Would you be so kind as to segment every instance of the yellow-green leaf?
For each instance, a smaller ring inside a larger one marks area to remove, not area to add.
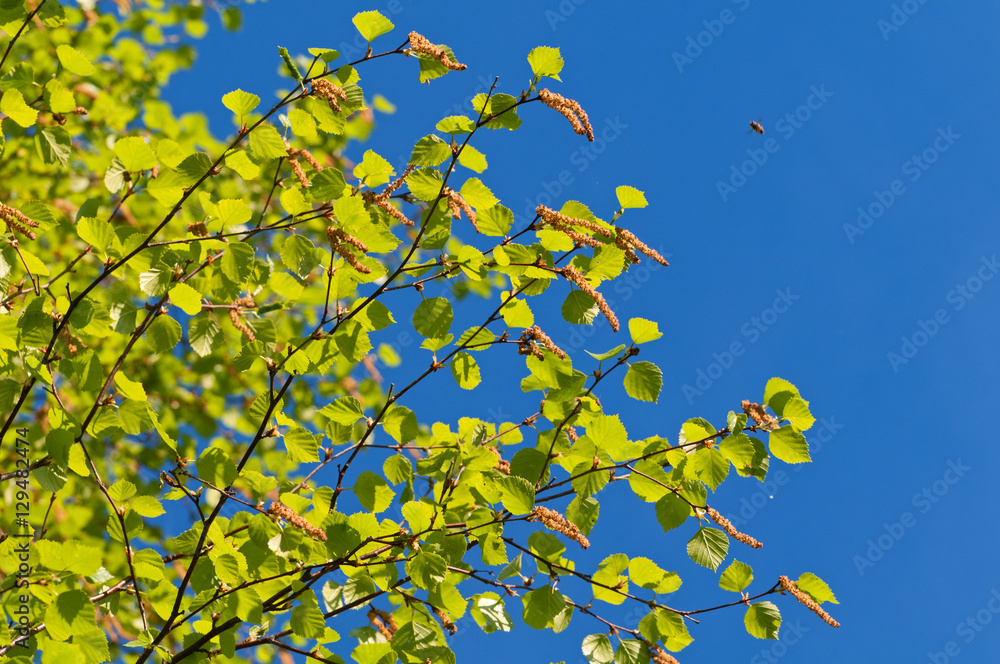
[[[0,112],[8,116],[16,123],[22,127],[26,128],[32,126],[37,118],[38,112],[27,105],[20,91],[15,89],[10,89],[5,92],[0,100]]]

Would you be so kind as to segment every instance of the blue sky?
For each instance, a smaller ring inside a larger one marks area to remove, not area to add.
[[[498,74],[502,91],[518,94],[531,75],[524,57],[536,45],[559,46],[567,63],[561,79],[549,87],[581,102],[604,141],[588,147],[557,114],[539,106],[524,110],[521,130],[484,135],[477,146],[490,160],[483,179],[517,215],[540,202],[578,199],[606,219],[616,207],[613,189],[623,183],[644,190],[651,206],[625,215],[624,225],[671,257],[671,267],[635,274],[635,282],[607,293],[622,321],[637,315],[658,320],[664,337],[641,352],[664,369],[664,390],[656,406],[629,401],[615,380],[600,393],[608,410],[620,410],[632,439],[659,433],[672,438],[687,418],[700,415],[719,425],[744,397],[760,401],[767,378],[778,375],[796,384],[820,421],[809,434],[826,438],[807,467],[797,469],[772,461],[773,486],[732,477],[711,500],[722,511],[745,519],[741,528],[766,543],[758,552],[733,544],[729,552],[756,569],[755,589],[765,590],[780,575],[812,571],[829,583],[842,603],[829,609],[844,626],[832,630],[789,597],[779,598],[787,644],[756,640],[742,631],[742,610],[719,611],[690,626],[695,642],[677,657],[683,662],[990,661],[997,649],[1000,581],[995,555],[1000,539],[988,515],[998,500],[1000,459],[986,415],[995,412],[1000,357],[995,340],[1000,302],[996,109],[1000,100],[996,62],[1000,4],[923,1],[779,4],[748,0],[701,3],[611,3],[583,0],[502,3],[378,2],[363,5],[295,0],[246,6],[242,32],[226,33],[215,20],[193,70],[175,76],[166,96],[178,111],[205,110],[217,135],[231,131],[220,97],[238,86],[269,100],[279,85],[277,48],[340,47],[356,37],[350,18],[357,10],[378,9],[395,21],[396,30],[376,41],[376,50],[392,49],[413,29],[450,46],[469,69],[420,87],[413,61],[383,59],[360,70],[367,95],[381,93],[398,106],[396,115],[380,115],[370,147],[402,168],[411,145],[445,115],[471,112],[465,102]],[[614,498],[630,492],[613,486],[602,495],[602,512],[583,566],[618,551],[651,557],[686,581],[670,601],[679,608],[697,608],[731,601],[712,574],[683,555],[689,529],[664,535],[650,506]],[[537,397],[503,389],[524,372],[499,359],[484,363],[485,384],[471,393],[458,393],[445,375],[435,384],[437,398],[408,402],[423,421],[469,415],[520,419],[537,405]],[[580,638],[601,629],[579,614],[559,637],[520,628],[510,635],[483,637],[468,617],[454,646],[462,660],[505,661],[516,652],[537,661],[581,662]],[[586,372],[586,350],[603,351],[619,343],[605,324],[589,337],[552,333]],[[417,375],[428,357],[413,344],[393,378]],[[543,329],[559,327],[556,296],[552,315],[539,315]],[[760,118],[766,134],[748,134],[748,122]],[[735,342],[742,354],[725,357]]]

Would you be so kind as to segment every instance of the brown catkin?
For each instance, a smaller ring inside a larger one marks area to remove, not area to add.
[[[433,610],[434,614],[438,617],[441,622],[443,627],[453,636],[457,631],[457,627],[448,617],[443,611],[435,607]]]
[[[616,244],[625,251],[627,255],[631,254],[630,259],[635,257],[634,250],[637,250],[646,256],[665,266],[669,265],[665,258],[656,251],[649,247],[638,239],[635,235],[625,229],[619,228],[615,240]],[[632,262],[638,262],[637,258]]]
[[[659,645],[648,642],[644,642],[649,652],[651,660],[657,664],[679,664],[679,661],[659,646]]]
[[[392,193],[400,187],[405,182],[405,178],[413,171],[415,167],[411,165],[406,168],[401,176],[392,182],[388,184],[384,191],[377,194],[373,191],[363,192],[362,197],[367,203],[375,205],[406,226],[413,226],[414,222],[408,218],[404,213],[393,205],[389,200]]]
[[[581,227],[593,233],[603,236],[610,240],[612,236],[611,230],[588,220],[570,217],[554,210],[543,205],[536,206],[536,214],[544,221],[557,229],[562,230],[570,226],[576,226]]]
[[[243,308],[257,308],[252,296],[247,296],[233,301],[233,305],[229,310],[229,316],[232,323],[235,328],[247,336],[248,340],[253,343],[256,340],[254,334],[247,324],[240,319],[240,314]]]
[[[510,463],[500,457],[500,452],[496,447],[490,446],[486,446],[484,447],[497,455],[498,459],[497,463],[494,467],[494,469],[506,475],[510,475]]]
[[[544,346],[551,352],[561,359],[568,359],[566,353],[555,344],[550,337],[543,332],[538,325],[525,329],[519,341],[519,354],[530,354],[534,355],[540,359],[544,359],[540,352],[536,353],[530,349],[526,349],[527,352],[520,352],[520,346],[530,344],[534,341],[540,342]]]
[[[840,627],[840,623],[835,620],[825,611],[807,594],[803,591],[787,576],[782,576],[778,578],[783,589],[793,595],[796,599],[828,624],[834,627]]]
[[[567,426],[564,430],[567,436],[572,442],[576,442],[578,440],[579,436],[574,426]]]
[[[25,215],[19,210],[5,204],[0,204],[0,217],[12,232],[18,232],[32,240],[36,240],[37,236],[30,228],[37,228],[39,224]]]
[[[324,531],[310,523],[291,509],[282,503],[275,501],[269,507],[266,513],[270,515],[276,516],[286,521],[290,524],[302,530],[310,536],[315,539],[326,541],[327,537]]]
[[[359,250],[362,254],[366,253],[368,249],[360,240],[340,229],[330,225],[325,232],[332,250],[339,255],[358,272],[365,274],[371,273],[371,269],[361,263],[355,254],[345,245],[349,245]]]
[[[619,332],[620,326],[617,317],[611,309],[604,298],[576,269],[571,266],[567,266],[556,270],[560,273],[568,280],[575,284],[578,288],[592,297],[602,313],[607,319],[615,332]]]
[[[441,65],[450,70],[457,71],[465,70],[467,66],[463,64],[451,61],[445,50],[439,46],[432,44],[427,38],[414,31],[409,33],[409,39],[410,47],[413,52],[429,55],[438,61]]]
[[[71,113],[75,115],[80,116],[88,115],[88,111],[85,107],[77,106],[72,109]]]
[[[326,79],[318,78],[311,81],[313,92],[326,99],[331,109],[337,112],[342,110],[338,100],[342,101],[346,101],[347,97],[343,89],[335,85]]]
[[[200,222],[189,222],[187,225],[187,230],[191,233],[197,237],[207,237],[209,234],[205,223],[202,221]]]
[[[762,405],[750,402],[749,400],[743,400],[741,404],[743,410],[757,425],[766,428],[773,428],[776,423],[775,419],[769,414],[766,411]]]
[[[293,172],[299,181],[302,187],[310,187],[310,182],[297,158],[293,156],[289,156],[288,161]]]
[[[371,625],[388,641],[391,641],[396,630],[394,620],[392,623],[392,627],[388,626],[384,620],[387,614],[374,608],[368,611],[367,616]],[[389,620],[392,620],[391,616],[388,616]]]
[[[450,188],[445,187],[442,192],[447,198],[449,209],[452,215],[453,219],[458,220],[461,216],[463,211],[477,233],[479,231],[475,212],[471,207],[459,193]]]
[[[539,97],[544,104],[562,114],[571,124],[577,134],[586,136],[590,142],[594,142],[594,132],[587,115],[578,102],[564,97],[547,89],[539,91]]]
[[[584,536],[577,526],[563,517],[559,512],[540,506],[535,506],[527,520],[532,521],[538,521],[548,528],[564,535],[570,539],[577,542],[581,547],[585,549],[589,548],[590,544],[589,540]]]
[[[762,543],[750,536],[738,531],[731,523],[730,521],[723,516],[714,508],[708,507],[706,511],[710,518],[724,530],[725,532],[738,541],[756,549],[762,548]]]
[[[323,170],[323,166],[314,156],[311,152],[305,149],[300,149],[289,147],[286,149],[289,156],[297,158],[300,157],[312,166],[312,168],[318,172]]]

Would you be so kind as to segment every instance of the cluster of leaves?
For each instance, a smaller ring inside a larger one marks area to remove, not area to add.
[[[662,436],[632,441],[618,415],[604,411],[594,389],[614,373],[639,401],[656,402],[663,378],[655,363],[634,361],[641,345],[661,337],[654,321],[629,320],[629,343],[589,357],[586,374],[536,327],[533,310],[557,294],[567,323],[589,326],[602,309],[598,289],[638,260],[617,223],[625,211],[647,205],[643,192],[623,185],[610,223],[573,200],[558,211],[576,225],[571,231],[534,220],[522,228],[481,179],[489,161],[471,142],[480,131],[516,131],[544,76],[558,80],[563,63],[557,49],[539,46],[527,57],[533,73],[529,89],[513,96],[492,90],[473,99],[476,117],[448,116],[415,145],[404,171],[369,149],[355,164],[344,153],[374,126],[358,67],[378,57],[416,58],[422,83],[447,74],[458,60],[447,46],[418,49],[413,38],[378,54],[369,44],[395,27],[377,11],[358,14],[353,22],[370,48],[350,64],[333,49],[310,49],[308,58],[280,50],[291,90],[264,113],[258,96],[238,89],[222,98],[239,130],[227,144],[212,138],[201,115],[176,116],[158,94],[174,71],[191,63],[191,47],[169,47],[163,31],[177,24],[198,35],[201,7],[138,8],[121,18],[94,10],[0,0],[0,28],[8,37],[1,83],[0,201],[38,225],[29,229],[10,220],[0,257],[0,403],[4,438],[18,426],[32,443],[32,480],[16,480],[37,504],[26,575],[15,537],[0,541],[0,602],[13,627],[0,626],[0,653],[13,662],[41,661],[243,661],[279,650],[337,663],[346,651],[360,664],[455,661],[446,636],[466,613],[486,633],[526,626],[560,632],[580,613],[606,630],[583,641],[584,653],[592,663],[658,661],[691,643],[685,616],[745,603],[747,631],[759,638],[776,638],[781,617],[775,605],[759,598],[782,590],[779,583],[750,598],[751,567],[735,560],[720,576],[720,587],[740,597],[719,607],[680,610],[661,603],[682,581],[647,558],[614,554],[586,573],[568,556],[567,544],[584,546],[599,517],[598,494],[620,480],[654,509],[665,532],[697,522],[686,551],[697,564],[717,571],[728,553],[732,526],[712,522],[708,498],[730,473],[764,480],[771,455],[791,464],[808,461],[809,407],[792,384],[776,378],[767,383],[763,402],[776,416],[730,411],[721,430],[700,417],[685,422],[675,443]],[[455,425],[422,422],[413,407],[443,369],[464,389],[476,389],[483,377],[474,354],[488,352],[526,357],[521,391],[542,393],[541,407],[518,422],[496,424],[456,414]],[[385,386],[377,364],[398,368],[401,360],[385,336],[399,318],[410,321],[430,359],[401,387]],[[647,611],[635,630],[600,617],[594,603],[635,602]],[[497,305],[488,317],[463,331],[453,328],[468,293]],[[805,573],[796,585],[816,602],[837,601],[821,579]],[[449,283],[454,297],[423,297],[424,283]],[[352,494],[360,510],[342,513],[342,494]],[[341,623],[357,644],[337,646]],[[193,518],[167,539],[185,509]],[[405,518],[398,522],[383,516],[395,505]]]

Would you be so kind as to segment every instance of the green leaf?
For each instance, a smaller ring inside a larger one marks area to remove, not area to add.
[[[170,299],[172,303],[176,305],[187,314],[192,316],[201,312],[202,308],[202,295],[198,291],[184,283],[177,283],[170,288]]]
[[[134,484],[126,480],[120,479],[108,488],[108,494],[117,504],[127,500],[136,494],[136,488]]]
[[[435,128],[440,132],[455,135],[459,135],[471,133],[475,128],[475,123],[469,118],[465,116],[449,116],[438,122]]]
[[[466,145],[459,154],[458,159],[459,164],[478,173],[484,172],[488,167],[488,163],[484,155],[475,148],[470,145]]]
[[[289,625],[296,636],[306,639],[317,639],[325,634],[326,624],[322,611],[314,604],[299,604],[292,609]]]
[[[496,237],[507,235],[513,224],[514,216],[511,210],[500,204],[477,210],[477,219],[480,232],[487,236]],[[498,265],[509,265],[509,259],[502,263],[506,254],[502,247],[498,246],[493,250],[493,255]]]
[[[648,204],[643,192],[632,187],[623,185],[616,188],[616,193],[621,209],[638,208],[645,208]]]
[[[358,476],[353,490],[363,508],[374,513],[382,512],[390,506],[395,495],[392,489],[380,475],[370,471],[364,471]]]
[[[535,493],[534,486],[522,477],[508,476],[500,479],[499,484],[501,495],[501,501],[505,509],[518,516],[530,513],[534,506]]]
[[[361,324],[357,321],[352,319],[341,324],[334,335],[334,341],[337,347],[346,358],[353,362],[358,362],[373,349],[368,335]]]
[[[413,315],[413,324],[418,333],[429,338],[442,338],[449,332],[453,319],[453,312],[451,303],[445,298],[441,297],[424,299],[418,306]]]
[[[126,171],[135,172],[152,169],[157,163],[156,157],[153,151],[141,137],[127,137],[115,141],[114,151]]]
[[[658,323],[640,318],[634,318],[629,321],[628,327],[633,343],[637,344],[641,344],[656,340],[662,337],[662,333],[658,329]]]
[[[794,425],[789,425],[770,431],[769,436],[768,447],[771,453],[780,460],[793,464],[811,461],[808,445],[805,438]]]
[[[236,284],[244,284],[252,274],[254,259],[254,248],[248,244],[240,242],[230,242],[220,262],[220,267],[223,274]]]
[[[497,204],[499,201],[485,185],[477,178],[471,178],[465,182],[461,188],[460,193],[465,200],[473,207],[477,209],[490,208]]]
[[[49,605],[45,612],[45,625],[47,633],[55,640],[64,641],[70,637],[92,631],[97,628],[94,608],[84,590],[65,590],[57,594],[53,603]]]
[[[338,399],[319,410],[320,414],[325,416],[335,423],[345,426],[351,426],[361,419],[365,417],[362,405],[360,401],[354,397],[346,396]]]
[[[748,633],[756,638],[777,640],[782,617],[777,607],[771,602],[765,601],[753,604],[745,611],[744,622]]]
[[[130,502],[130,508],[142,516],[148,518],[153,518],[164,514],[165,510],[159,500],[151,496],[139,496]]]
[[[5,92],[0,99],[0,112],[8,116],[16,123],[24,128],[31,127],[35,122],[39,112],[28,106],[25,102],[23,96],[19,90],[12,89]]]
[[[35,134],[35,143],[39,154],[46,163],[50,164],[59,163],[63,168],[67,165],[72,149],[72,144],[70,135],[63,127],[40,127]]]
[[[628,569],[630,581],[646,589],[651,590],[657,594],[674,592],[680,587],[681,581],[675,572],[667,573],[650,560],[642,557],[637,557],[630,559]]]
[[[352,22],[359,31],[366,41],[371,42],[376,38],[391,31],[394,27],[393,23],[378,11],[367,11],[358,13],[353,17]]]
[[[405,179],[412,195],[419,200],[424,201],[432,201],[439,195],[442,189],[443,181],[441,174],[433,169],[426,168],[415,170]]]
[[[240,118],[240,122],[256,108],[260,104],[260,99],[257,95],[243,91],[241,88],[228,93],[222,97],[222,102],[225,107],[230,110]]]
[[[63,67],[72,73],[82,76],[90,76],[96,71],[94,66],[86,56],[82,53],[65,44],[61,44],[56,49],[58,58]]]
[[[199,458],[196,464],[199,476],[203,479],[221,488],[229,487],[236,479],[237,473],[236,465],[220,447],[210,447],[205,450]]]
[[[786,380],[776,377],[770,379],[766,385],[764,396],[764,403],[770,405],[775,396],[783,392],[788,392],[795,396],[799,396],[799,391],[793,384]]]
[[[583,498],[576,496],[566,508],[566,518],[575,524],[585,536],[589,534],[596,523],[598,519],[600,509],[599,502],[592,497],[588,497]]]
[[[475,388],[481,381],[480,370],[474,358],[469,353],[463,352],[459,352],[453,359],[451,365],[452,372],[455,379],[459,386],[463,389],[470,390]]]
[[[259,162],[269,158],[280,158],[286,156],[287,152],[281,136],[275,127],[269,124],[262,124],[251,132],[248,139],[248,152],[253,159]]]
[[[297,427],[292,429],[284,435],[284,443],[290,460],[296,463],[309,463],[318,461],[318,452],[322,436],[313,434],[308,430],[302,427]]]
[[[608,664],[614,660],[614,650],[607,635],[603,634],[593,634],[584,638],[582,644],[582,651],[586,659],[593,664]]]
[[[410,525],[410,529],[412,533],[421,533],[427,530],[431,527],[432,520],[436,510],[434,506],[427,503],[415,501],[408,501],[402,507],[400,511]]]
[[[645,643],[638,639],[623,639],[615,652],[614,660],[616,664],[648,664],[650,657],[648,649]]]
[[[806,572],[801,575],[795,584],[803,591],[813,598],[813,600],[820,604],[828,601],[838,605],[839,603],[831,589],[824,581],[814,574]]]
[[[729,461],[723,453],[716,449],[702,448],[697,450],[688,462],[692,464],[697,477],[714,491],[720,485],[727,475],[729,470]]]
[[[120,371],[115,374],[115,383],[120,393],[125,397],[129,399],[135,399],[143,401],[147,400],[147,396],[141,383],[128,378],[123,372]]]
[[[367,150],[363,156],[362,162],[356,166],[353,172],[356,177],[370,187],[374,187],[388,182],[394,170],[389,162],[372,150]]]
[[[815,418],[811,415],[807,402],[800,397],[793,396],[786,400],[781,405],[776,408],[772,405],[772,409],[781,417],[787,420],[799,430],[802,431],[808,430],[815,422]]]
[[[84,217],[79,220],[77,224],[77,231],[79,236],[86,242],[102,252],[107,250],[115,238],[114,230],[110,224],[92,217]]]
[[[715,571],[724,559],[728,550],[729,540],[726,534],[722,531],[714,528],[702,527],[689,541],[687,545],[687,554],[698,564]]]
[[[733,561],[722,574],[719,581],[719,586],[724,590],[735,592],[741,592],[749,586],[753,578],[753,572],[751,567],[744,563],[737,561]]]
[[[429,590],[435,587],[446,578],[448,562],[442,557],[429,551],[421,550],[406,566],[407,573],[412,577],[413,582],[417,587]]]
[[[590,356],[599,361],[603,361],[616,356],[626,347],[623,343],[605,352],[597,354],[586,351]]]
[[[522,599],[523,609],[522,617],[525,624],[537,630],[545,629],[551,625],[554,618],[566,607],[565,598],[549,585],[527,592]]]
[[[338,199],[343,195],[346,184],[343,173],[336,168],[330,167],[325,169],[314,175],[311,181],[311,185],[308,191],[311,199],[314,201],[328,201]]]
[[[245,201],[238,199],[222,199],[216,205],[219,220],[226,226],[237,226],[248,222],[252,217],[251,211]]]
[[[415,144],[410,158],[408,163],[420,167],[435,167],[452,157],[452,151],[450,145],[442,139],[436,135],[431,134],[422,138]]]
[[[575,325],[588,325],[592,324],[599,311],[598,305],[591,296],[581,290],[574,289],[570,291],[563,303],[561,310],[563,318],[568,322]]]
[[[662,372],[656,365],[650,362],[638,362],[629,366],[629,369],[624,378],[624,387],[628,395],[638,400],[656,403],[662,386]]]
[[[533,72],[536,77],[546,76],[561,81],[559,75],[564,65],[564,61],[558,48],[540,46],[533,49],[528,55],[528,62]]]
[[[147,329],[145,333],[145,338],[155,353],[166,353],[173,349],[181,338],[182,334],[182,330],[180,324],[170,316],[160,315]]]

